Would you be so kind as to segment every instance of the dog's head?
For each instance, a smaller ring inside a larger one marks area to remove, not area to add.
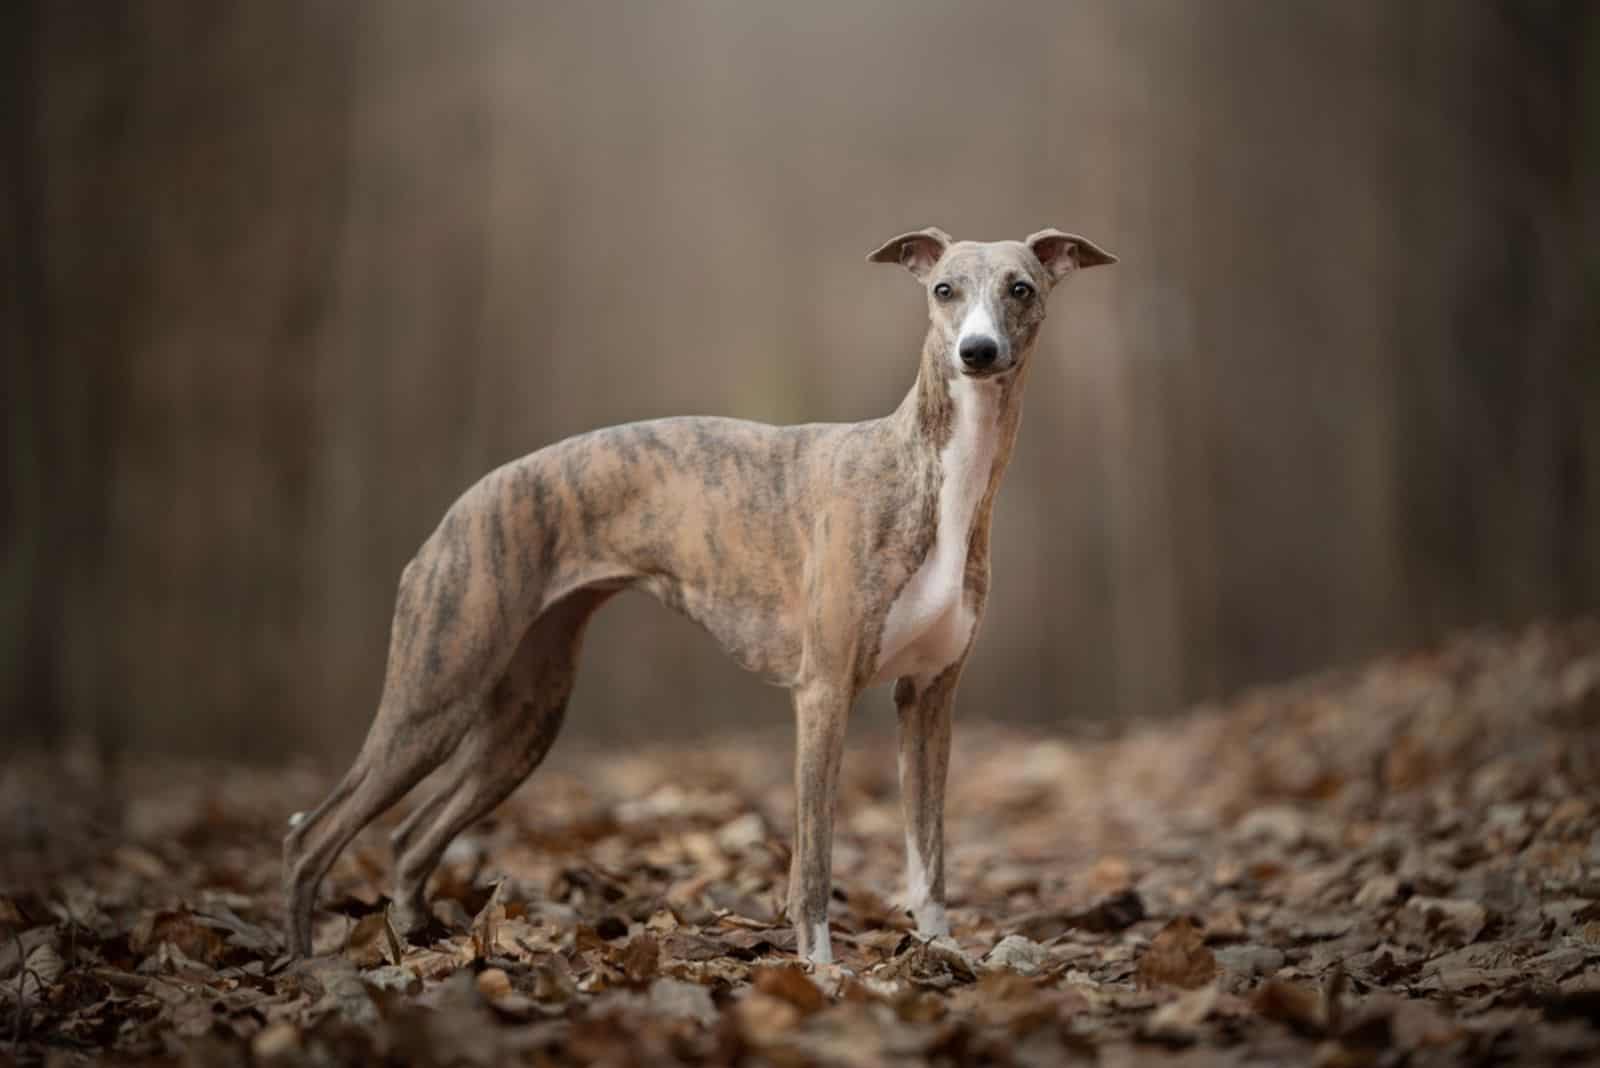
[[[868,256],[869,261],[901,264],[926,285],[933,338],[955,372],[977,378],[1008,374],[1020,366],[1033,345],[1045,313],[1045,299],[1056,284],[1079,269],[1117,262],[1115,257],[1084,238],[1052,229],[1041,230],[1022,241],[981,242],[957,241],[933,227],[895,237]]]

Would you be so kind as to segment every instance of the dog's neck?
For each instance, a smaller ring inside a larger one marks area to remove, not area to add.
[[[941,455],[958,432],[963,407],[971,407],[979,435],[995,435],[990,441],[961,441],[957,447],[974,448],[993,459],[986,476],[982,502],[986,510],[1011,455],[1020,422],[1023,386],[1029,360],[1021,359],[1015,371],[998,377],[983,379],[965,377],[955,367],[947,342],[931,327],[922,346],[919,370],[915,383],[892,417],[914,445]]]

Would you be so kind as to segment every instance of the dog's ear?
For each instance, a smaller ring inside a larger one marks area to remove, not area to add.
[[[903,265],[920,280],[925,280],[946,249],[953,241],[950,235],[935,227],[929,227],[922,230],[901,235],[890,240],[866,257],[870,262],[893,263]]]
[[[1033,233],[1024,242],[1039,260],[1053,281],[1058,281],[1073,270],[1114,263],[1118,258],[1085,238],[1050,228]]]

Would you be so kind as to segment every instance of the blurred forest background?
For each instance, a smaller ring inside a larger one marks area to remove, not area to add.
[[[0,733],[10,741],[88,734],[105,746],[267,759],[307,751],[340,765],[371,717],[398,571],[458,493],[493,465],[594,425],[689,412],[782,421],[855,420],[887,413],[912,382],[925,308],[910,278],[862,259],[887,236],[932,223],[963,237],[1014,238],[1049,224],[1085,233],[1123,258],[1056,294],[995,527],[995,588],[959,715],[1037,724],[1158,714],[1244,686],[1427,641],[1459,626],[1576,614],[1600,603],[1600,8],[1586,0],[1233,2],[805,3],[175,2],[3,5],[3,118],[4,559],[0,590]],[[602,743],[786,718],[783,696],[740,674],[695,628],[640,595],[622,599],[596,620],[568,731]]]

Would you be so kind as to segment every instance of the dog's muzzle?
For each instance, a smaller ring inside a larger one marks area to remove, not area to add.
[[[984,378],[1000,376],[1016,368],[1016,362],[1009,346],[994,337],[985,335],[970,335],[961,339],[957,346],[958,368],[962,375],[969,378]]]
[[[989,370],[998,359],[1000,350],[999,344],[994,338],[981,336],[971,336],[961,340],[958,350],[959,357],[965,369],[976,372]]]

